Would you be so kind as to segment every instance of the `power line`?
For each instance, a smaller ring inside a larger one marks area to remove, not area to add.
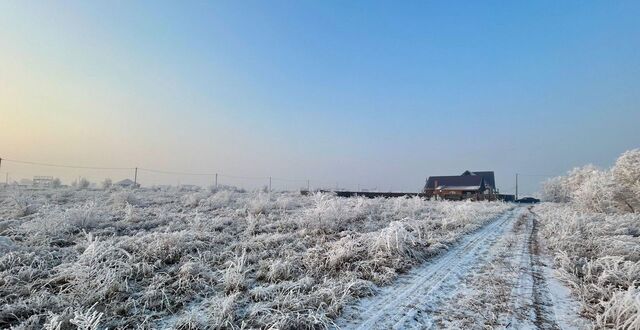
[[[254,180],[266,180],[270,178],[268,176],[260,177],[253,177],[239,176],[231,175],[219,174],[219,176],[229,178],[239,179]]]
[[[209,176],[213,177],[216,176],[235,179],[258,180],[266,180],[270,178],[268,176],[258,177],[231,175],[216,173],[202,173],[179,171],[172,171],[140,167],[138,170],[154,173],[172,175],[197,176]],[[105,170],[135,170],[135,167],[111,167],[89,166],[82,166],[63,164],[58,164],[38,162],[19,160],[2,158],[3,161],[14,163],[31,165],[53,167],[61,168],[82,169]],[[278,178],[274,178],[274,180],[284,181],[301,182],[306,181],[304,180]]]
[[[40,166],[53,167],[64,168],[83,169],[106,170],[134,170],[134,168],[116,167],[106,167],[84,166],[66,165],[60,164],[44,163],[28,161],[16,160],[2,158],[3,161],[14,163],[33,165]]]
[[[248,176],[230,175],[219,173],[204,173],[181,171],[173,171],[158,169],[138,167],[114,167],[92,166],[85,166],[65,164],[59,164],[12,159],[0,158],[4,161],[11,163],[50,167],[76,169],[101,170],[115,170],[140,171],[159,174],[188,176],[209,177],[216,177],[215,181],[217,184],[218,177],[245,180],[270,180],[296,183],[306,183],[307,187],[310,187],[310,183],[314,183],[318,186],[331,186],[326,181],[305,179],[298,179],[277,177],[261,176]],[[11,172],[15,174],[21,174],[19,173]]]
[[[161,174],[176,175],[197,176],[215,176],[215,173],[196,173],[188,172],[170,171],[154,169],[144,168],[138,168],[138,170],[143,171]]]
[[[294,179],[282,178],[272,177],[273,180],[278,181],[296,182],[305,182],[310,180],[304,179]]]
[[[216,176],[221,177],[238,179],[257,180],[266,180],[270,178],[268,176],[260,177],[240,176],[234,175],[230,175],[219,173],[202,173],[179,171],[171,171],[155,169],[145,168],[138,168],[138,170],[143,171],[154,173],[172,175],[197,176],[203,176],[214,177]],[[299,181],[301,180],[280,179],[276,179],[279,180]]]

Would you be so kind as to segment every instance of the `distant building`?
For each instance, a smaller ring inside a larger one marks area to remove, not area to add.
[[[34,176],[32,181],[32,185],[35,187],[52,187],[53,185],[54,178],[51,176]]]
[[[497,191],[495,184],[494,171],[466,171],[458,176],[431,176],[428,178],[424,188],[424,192],[428,197],[435,196],[439,196],[452,199],[456,199],[477,198],[481,195],[494,195]]]
[[[136,188],[140,186],[140,185],[129,179],[125,179],[115,183],[114,185],[117,186],[124,188]]]

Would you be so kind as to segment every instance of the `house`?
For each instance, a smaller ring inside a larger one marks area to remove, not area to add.
[[[454,199],[478,198],[479,195],[491,195],[496,193],[494,172],[490,171],[478,171],[474,172],[466,171],[458,176],[430,176],[427,180],[424,189],[424,193],[429,197],[436,196],[440,196],[445,198]]]
[[[129,179],[125,179],[115,183],[114,185],[117,186],[124,188],[131,188],[135,187],[136,188],[140,186],[140,185]]]
[[[490,190],[490,193],[493,193],[497,191],[495,183],[495,179],[494,172],[492,171],[477,171],[471,172],[467,170],[461,175],[464,176],[480,176],[484,178],[484,181],[486,188]]]

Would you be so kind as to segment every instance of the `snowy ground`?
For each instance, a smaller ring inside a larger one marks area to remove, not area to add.
[[[340,198],[325,194],[305,196],[295,193],[281,193],[164,189],[141,189],[133,191],[62,190],[45,191],[0,191],[0,326],[28,329],[47,328],[123,328],[277,328],[282,329],[331,328],[346,306],[393,283],[398,276],[431,259],[454,249],[469,233],[476,232],[513,206],[501,203],[430,202],[417,198],[376,199]]]
[[[567,206],[547,204],[532,209],[494,202],[435,202],[414,198],[376,199],[340,198],[326,194],[303,196],[296,193],[279,193],[166,189],[110,190],[60,190],[38,191],[9,190],[0,192],[0,327],[27,329],[85,328],[90,329],[116,328],[179,329],[258,328],[298,329],[313,328],[376,329],[432,328],[469,329],[504,328],[582,329],[591,327],[596,311],[584,297],[594,297],[595,283],[582,287],[568,269],[567,249],[582,241],[563,237],[574,233]],[[626,268],[627,275],[608,276],[605,283],[632,281],[638,274]],[[612,246],[622,238],[637,240],[627,228],[614,242],[603,236],[601,246]],[[634,296],[612,296],[623,303],[611,306],[633,306]],[[626,226],[635,226],[635,217],[613,218]],[[606,226],[594,222],[592,233],[607,232]],[[629,250],[617,249],[618,253],[635,254],[638,250],[627,244]],[[627,307],[624,322],[635,319]],[[613,324],[609,317],[601,321]]]

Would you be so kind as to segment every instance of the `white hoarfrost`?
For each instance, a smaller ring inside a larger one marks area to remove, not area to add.
[[[640,329],[640,148],[623,153],[611,169],[601,170],[588,166],[570,171],[567,176],[555,178],[545,185],[545,200],[564,203],[545,203],[534,208],[542,227],[541,231],[545,245],[553,257],[560,276],[582,303],[582,313],[595,322],[597,328]]]
[[[346,307],[359,298],[372,295],[381,287],[392,283],[397,276],[454,247],[464,238],[510,208],[508,204],[492,202],[434,202],[416,198],[371,199],[338,197],[328,194],[315,194],[248,192],[232,189],[145,188],[125,191],[111,186],[103,189],[2,190],[0,196],[0,327],[62,329],[174,328],[183,329],[254,328],[291,329],[330,328]]]

